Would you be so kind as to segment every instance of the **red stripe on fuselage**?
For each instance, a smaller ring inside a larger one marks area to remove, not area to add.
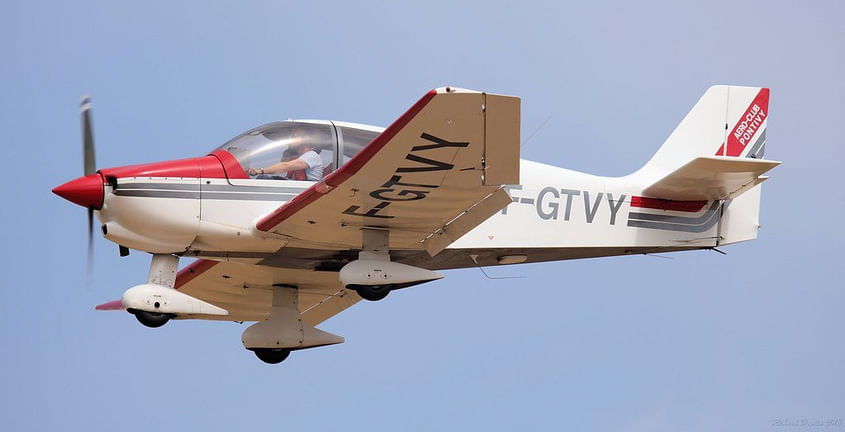
[[[267,232],[333,188],[338,186],[356,173],[403,128],[431,101],[436,94],[436,90],[431,90],[369,144],[339,169],[308,189],[260,220],[257,225],[258,229]]]
[[[249,178],[242,168],[239,162],[230,153],[219,149],[206,156],[199,157],[117,167],[107,168],[99,170],[103,177],[107,179],[112,178],[116,179],[130,177],[173,177],[219,179],[244,179]]]
[[[665,210],[689,212],[699,212],[707,203],[707,201],[677,201],[652,198],[636,196],[632,196],[631,201],[631,207],[638,207],[643,208]]]
[[[221,160],[217,157],[209,155],[200,157],[125,166],[101,169],[99,171],[105,179],[114,178],[137,177],[164,177],[203,178],[226,178],[226,174],[223,166]]]

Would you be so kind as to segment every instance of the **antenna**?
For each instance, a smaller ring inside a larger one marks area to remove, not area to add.
[[[552,118],[552,115],[549,115],[526,139],[522,141],[520,145],[521,147],[527,144]]]
[[[503,276],[497,277],[488,275],[482,266],[477,262],[478,254],[470,254],[469,256],[476,265],[478,269],[482,272],[487,279],[495,280],[508,279],[522,279],[527,278],[524,276]]]

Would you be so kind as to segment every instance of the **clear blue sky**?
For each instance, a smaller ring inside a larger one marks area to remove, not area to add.
[[[841,279],[845,194],[842,190],[845,11],[842,2],[706,2],[534,3],[456,2],[308,3],[42,2],[5,1],[0,6],[0,119],[4,153],[2,226],[0,410],[4,430],[272,429],[277,430],[581,430],[648,431],[777,430],[772,420],[845,418],[845,291]],[[247,128],[281,118],[321,118],[387,125],[428,89],[446,84],[522,96],[524,136],[553,117],[522,151],[525,158],[603,175],[626,175],[646,161],[708,86],[715,84],[764,85],[772,88],[767,157],[784,161],[764,186],[760,240],[727,248],[728,256],[707,252],[562,262],[491,269],[489,273],[527,278],[489,281],[476,270],[449,272],[446,280],[394,293],[385,302],[360,304],[325,323],[322,328],[347,337],[344,345],[296,353],[279,368],[262,364],[241,346],[242,324],[176,321],[156,330],[144,328],[127,314],[94,312],[93,307],[145,279],[149,260],[142,252],[120,259],[116,246],[97,237],[93,284],[85,285],[85,211],[49,193],[51,188],[82,173],[78,104],[81,94],[92,94],[99,167],[201,155]]]

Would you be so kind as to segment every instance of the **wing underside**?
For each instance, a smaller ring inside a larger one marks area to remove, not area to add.
[[[176,287],[179,291],[225,309],[230,313],[226,316],[198,315],[183,316],[178,318],[197,319],[210,319],[232,321],[261,321],[266,319],[269,315],[272,304],[272,289],[279,287],[298,287],[298,307],[303,321],[314,326],[358,302],[361,298],[353,291],[342,288],[336,272],[329,272],[300,269],[290,269],[226,262],[221,262],[201,259],[196,261],[181,271],[177,277]]]

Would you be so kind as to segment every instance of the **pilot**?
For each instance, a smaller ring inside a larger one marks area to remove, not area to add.
[[[297,170],[295,171],[289,171],[281,173],[279,177],[273,177],[277,179],[294,180],[306,180],[306,175],[304,170]],[[299,155],[298,149],[291,147],[286,150],[283,153],[281,161],[285,162],[290,161],[296,159]]]
[[[264,168],[249,168],[249,175],[254,176],[258,175],[271,174],[294,173],[299,170],[304,170],[305,174],[305,180],[312,181],[321,181],[323,173],[323,163],[321,158],[318,153],[322,150],[310,144],[302,144],[299,148],[301,154],[295,159],[287,161],[284,160],[268,167]]]
[[[299,170],[291,172],[283,172],[275,175],[265,174],[260,174],[261,170],[257,170],[258,174],[255,179],[287,180],[305,180],[305,173],[303,170]],[[298,150],[290,147],[284,151],[282,155],[281,161],[284,162],[290,161],[296,159],[299,155]]]

